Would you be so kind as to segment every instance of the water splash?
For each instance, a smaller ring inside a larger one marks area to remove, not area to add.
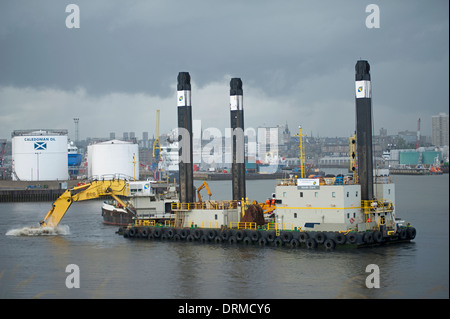
[[[69,235],[70,233],[70,229],[68,225],[60,225],[56,227],[24,227],[16,229],[9,230],[6,234],[8,236],[48,236],[65,235]]]

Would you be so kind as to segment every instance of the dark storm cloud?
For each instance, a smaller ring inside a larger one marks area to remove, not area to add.
[[[318,130],[325,113],[332,110],[341,121],[354,118],[354,65],[359,58],[366,59],[371,63],[374,92],[374,112],[393,110],[396,115],[414,112],[413,119],[422,111],[427,116],[443,111],[443,105],[448,105],[448,1],[376,1],[380,8],[381,24],[379,29],[368,29],[365,25],[367,3],[359,1],[108,1],[71,1],[80,7],[81,19],[80,29],[67,29],[65,6],[71,2],[45,0],[41,1],[15,1],[8,0],[0,2],[0,87],[33,88],[47,88],[72,92],[82,89],[89,96],[103,96],[116,93],[141,94],[163,98],[171,98],[178,71],[190,71],[193,80],[200,89],[212,83],[223,83],[225,94],[228,88],[223,79],[227,76],[241,77],[244,82],[244,94],[265,93],[267,98],[280,100],[280,112],[269,117],[276,124],[283,124],[288,120],[294,128],[297,124],[294,119],[304,119],[308,114],[317,118],[313,130]],[[261,109],[267,115],[272,109]],[[391,125],[397,121],[385,122]],[[396,133],[395,127],[389,133]]]

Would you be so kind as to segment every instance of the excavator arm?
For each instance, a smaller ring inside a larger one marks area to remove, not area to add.
[[[198,201],[198,202],[202,202],[202,198],[200,192],[203,188],[207,188],[206,189],[210,198],[212,195],[212,194],[210,190],[209,186],[206,182],[205,180],[200,187],[197,189]]]
[[[51,209],[40,223],[41,227],[56,227],[58,225],[73,202],[94,199],[103,196],[110,196],[119,202],[122,206],[126,208],[129,213],[136,214],[131,207],[123,202],[118,196],[127,196],[127,192],[126,181],[118,179],[117,180],[101,181],[93,181],[89,183],[66,190],[52,205]]]

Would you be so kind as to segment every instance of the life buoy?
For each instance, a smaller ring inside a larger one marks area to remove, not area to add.
[[[350,218],[350,220],[349,220],[351,224],[353,224],[355,220],[354,218]]]

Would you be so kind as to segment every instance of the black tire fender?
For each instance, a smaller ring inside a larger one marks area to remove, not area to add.
[[[237,230],[235,236],[235,238],[239,241],[243,240],[244,236],[244,232],[241,230]]]
[[[347,239],[350,244],[355,244],[357,243],[358,237],[356,233],[348,233],[346,236]]]
[[[261,246],[266,246],[267,244],[267,239],[263,237],[261,237],[260,239],[259,237],[258,244]]]
[[[414,239],[416,236],[416,229],[413,227],[408,227],[407,230],[407,235],[409,239]]]
[[[299,235],[299,239],[300,243],[306,243],[306,242],[309,237],[308,233],[304,232],[301,232]]]
[[[315,239],[313,238],[308,238],[306,241],[306,248],[309,249],[315,249],[317,247],[317,243]]]
[[[155,228],[153,232],[154,239],[155,238],[160,238],[162,234],[162,230],[159,228]]]
[[[383,236],[381,232],[379,231],[374,231],[373,234],[373,238],[376,243],[380,243],[383,242]]]
[[[319,244],[323,244],[327,238],[327,236],[322,232],[317,232],[314,237],[317,243]]]
[[[252,241],[250,237],[246,236],[242,241],[245,245],[249,245],[252,244]]]
[[[346,236],[344,234],[340,233],[338,233],[335,238],[336,244],[345,244],[346,240]]]
[[[290,232],[284,232],[281,234],[281,238],[285,243],[289,243],[292,239],[292,233]]]
[[[290,242],[290,246],[294,248],[297,248],[301,246],[301,244],[299,240],[295,238],[293,238]]]
[[[367,244],[372,244],[374,241],[373,232],[369,231],[367,232],[365,232],[363,236],[363,241]]]
[[[238,241],[236,237],[236,236],[233,235],[229,237],[228,242],[231,244],[236,244]]]
[[[334,240],[330,239],[326,239],[324,243],[324,246],[326,250],[333,250],[335,248],[336,244]]]

